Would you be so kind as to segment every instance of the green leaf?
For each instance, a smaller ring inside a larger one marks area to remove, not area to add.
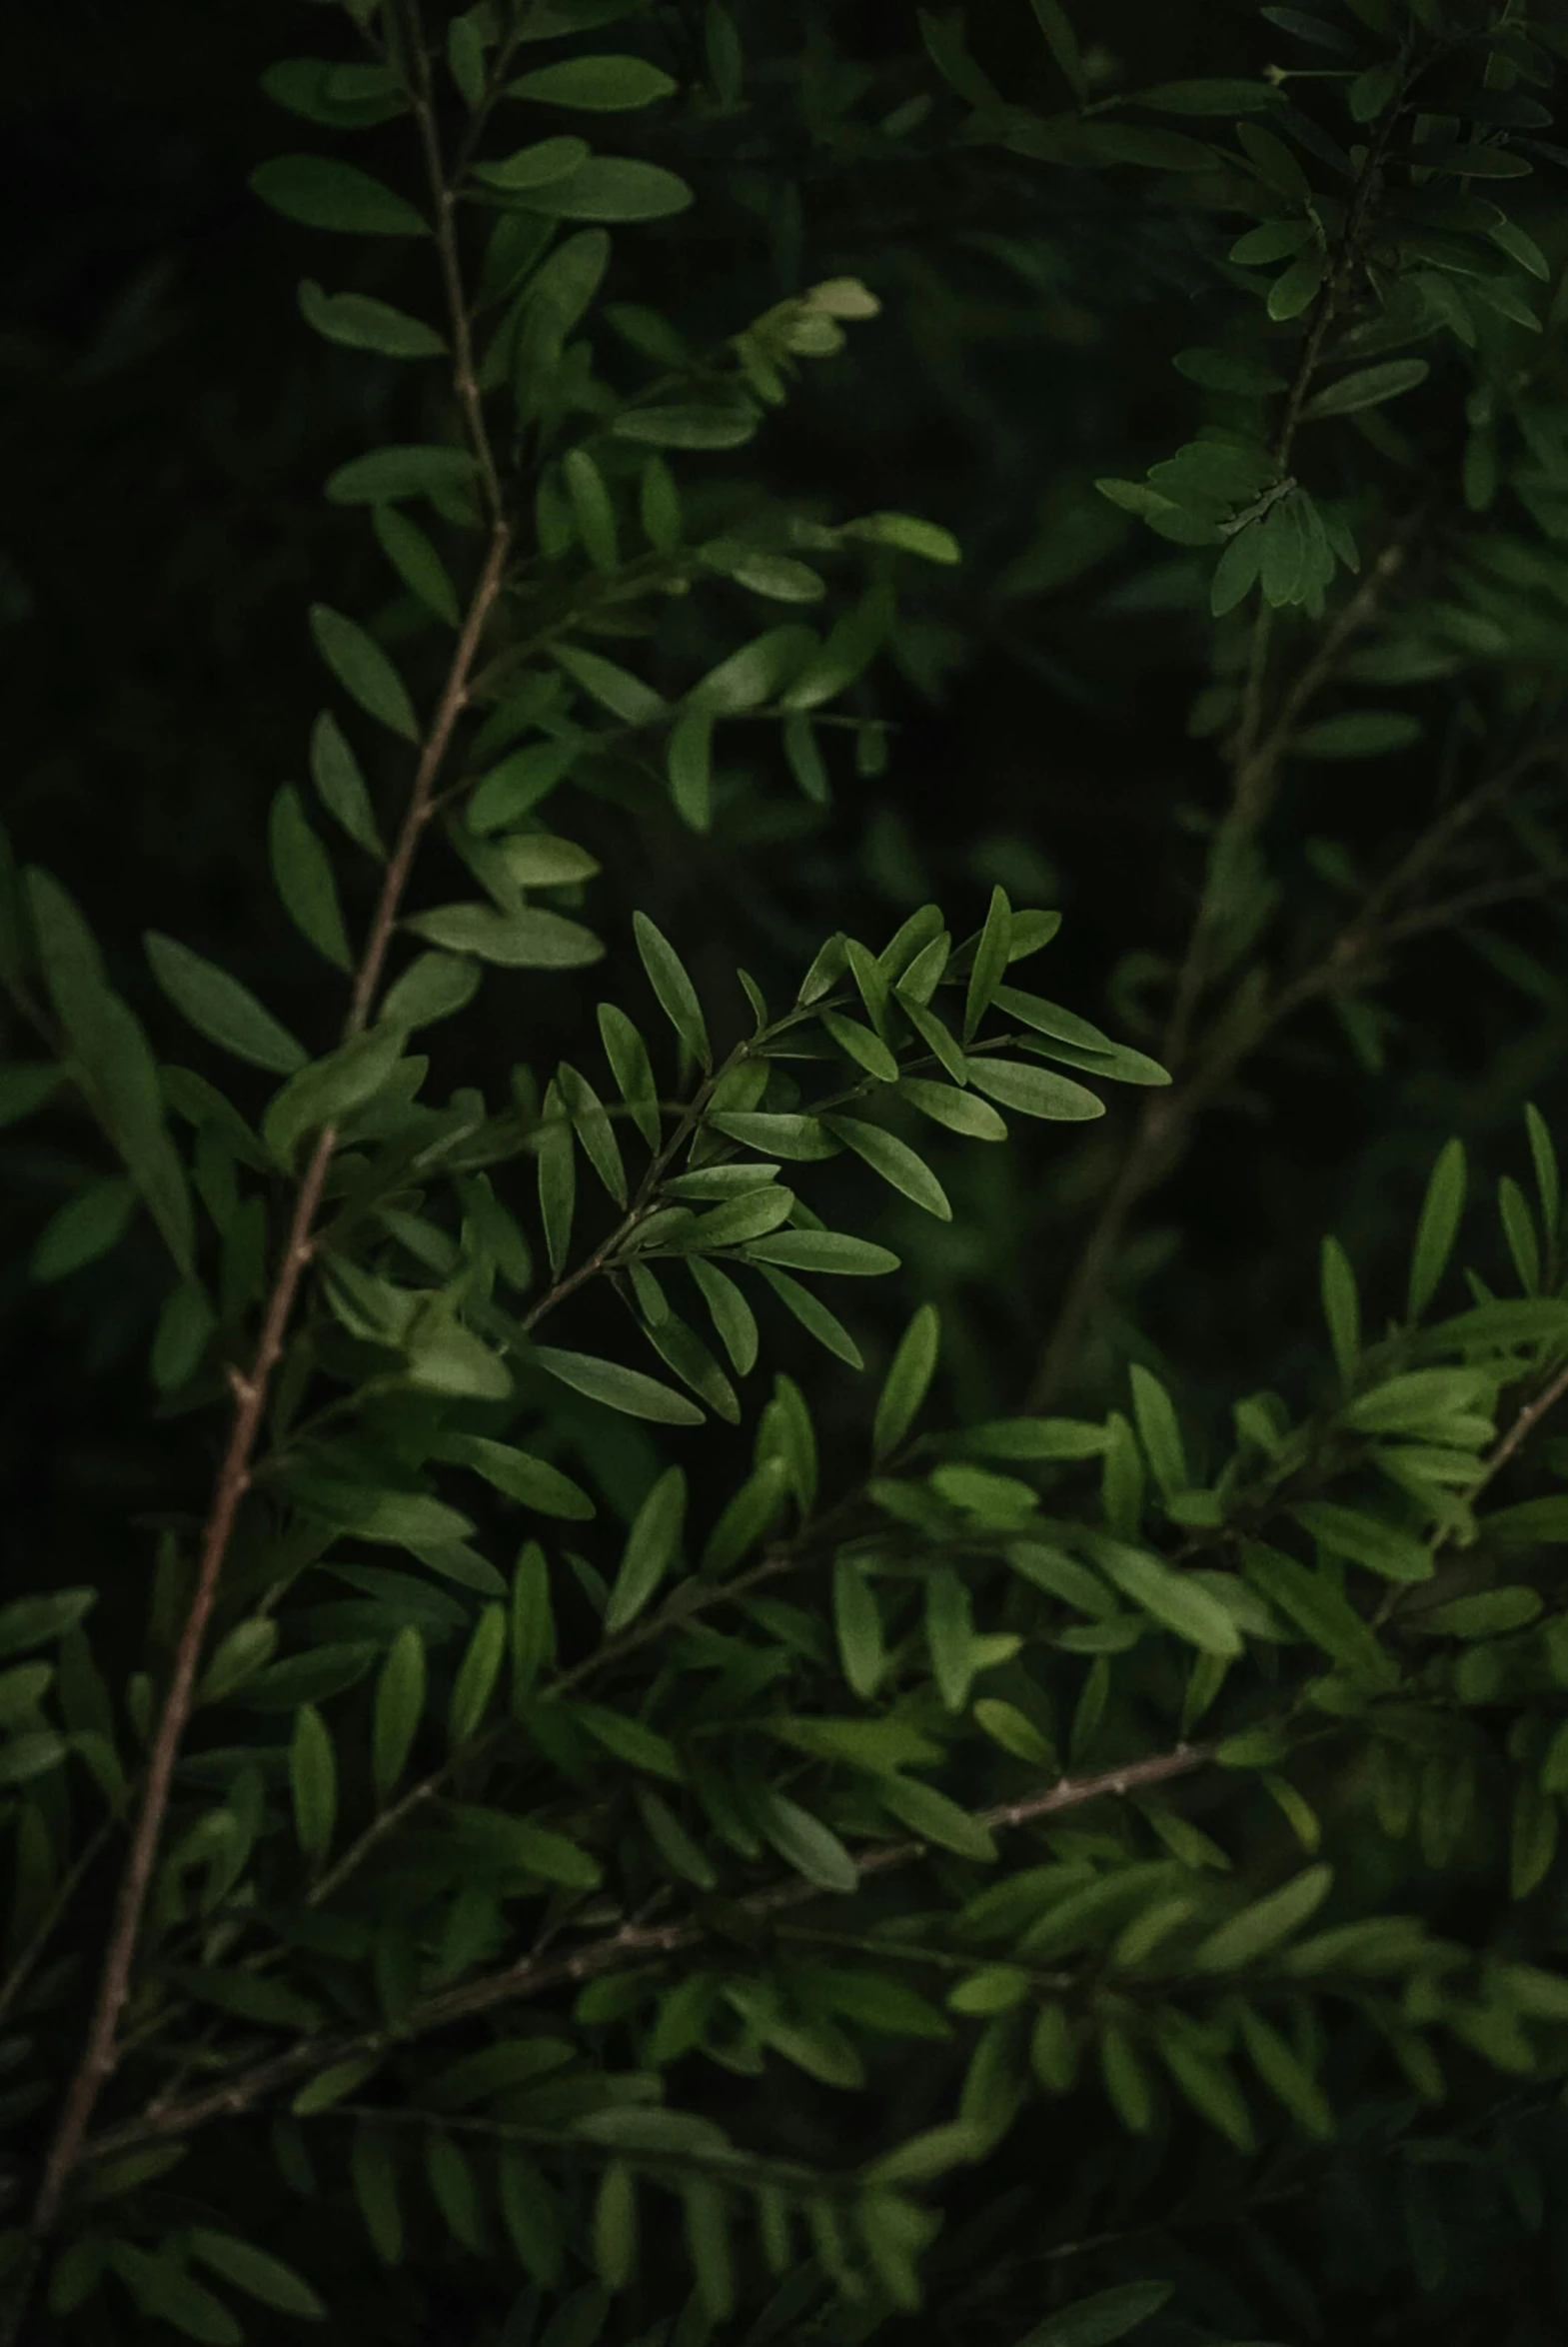
[[[616,112],[642,108],[674,93],[678,85],[666,72],[641,58],[622,55],[597,55],[566,59],[522,76],[507,85],[507,95],[532,102],[598,112]]]
[[[403,926],[431,944],[453,954],[470,955],[499,967],[546,970],[586,968],[604,959],[604,944],[582,925],[553,912],[530,905],[508,913],[480,903],[447,905],[407,918]]]
[[[365,712],[411,743],[420,741],[420,726],[408,693],[388,656],[357,623],[324,605],[313,605],[310,614],[312,630],[321,657],[343,687]]]
[[[1052,58],[1067,84],[1074,101],[1080,109],[1088,103],[1090,93],[1079,44],[1061,0],[1030,0],[1031,7]]]
[[[1011,908],[1005,892],[997,886],[992,893],[987,919],[977,945],[969,974],[961,1033],[963,1045],[971,1043],[1002,982],[1010,957],[1011,931]]]
[[[108,2248],[108,2262],[124,2282],[142,2313],[162,2320],[190,2338],[207,2343],[207,2347],[240,2347],[244,2334],[223,2303],[190,2276],[172,2258],[155,2255],[128,2241],[114,2240]]]
[[[858,1022],[832,1011],[824,1011],[819,1015],[822,1026],[831,1039],[850,1059],[879,1081],[890,1083],[898,1078],[898,1065],[888,1048],[874,1033]]]
[[[389,988],[383,1002],[382,1017],[389,1028],[412,1031],[451,1016],[468,1006],[478,991],[482,975],[472,960],[432,951],[418,956]]]
[[[0,1658],[5,1658],[66,1636],[80,1624],[97,1600],[97,1591],[89,1588],[75,1588],[18,1598],[0,1607]]]
[[[1140,1441],[1162,1492],[1168,1497],[1188,1487],[1189,1481],[1179,1427],[1168,1393],[1156,1378],[1140,1364],[1134,1363],[1129,1370],[1134,1416]]]
[[[603,2172],[595,2204],[592,2229],[594,2266],[605,2288],[614,2292],[628,2288],[636,2274],[638,2259],[637,2190],[635,2171],[623,2160],[612,2160]]]
[[[712,1890],[717,1886],[718,1875],[709,1858],[689,1834],[665,1801],[651,1788],[639,1783],[633,1783],[633,1797],[651,1838],[664,1861],[679,1878],[694,1883],[698,1888]]]
[[[948,1130],[969,1138],[992,1142],[1005,1141],[1008,1135],[1005,1123],[993,1108],[970,1093],[923,1079],[904,1077],[898,1081],[897,1094],[930,1120]]]
[[[1339,1665],[1374,1684],[1388,1684],[1397,1677],[1397,1669],[1368,1625],[1326,1574],[1317,1573],[1275,1548],[1248,1541],[1242,1547],[1242,1568],[1248,1581]]]
[[[732,1570],[751,1547],[766,1536],[777,1520],[789,1483],[788,1461],[779,1455],[763,1457],[754,1471],[730,1497],[712,1528],[701,1555],[700,1568],[705,1576],[716,1577]]]
[[[1336,1365],[1342,1384],[1348,1385],[1354,1377],[1360,1353],[1360,1321],[1359,1304],[1354,1272],[1340,1243],[1331,1237],[1323,1240],[1321,1256],[1321,1295]]]
[[[168,1133],[158,1068],[139,1022],[108,985],[93,937],[72,900],[49,875],[33,868],[25,876],[28,912],[49,994],[72,1051],[85,1074],[89,1096],[183,1275],[193,1270],[194,1219],[185,1173]]]
[[[537,1165],[540,1211],[552,1277],[559,1277],[568,1253],[576,1203],[576,1153],[572,1128],[557,1085],[553,1082],[546,1092],[542,1123],[538,1138]]]
[[[444,623],[455,629],[460,626],[462,615],[452,580],[429,538],[410,517],[391,505],[376,505],[372,513],[373,527],[380,547],[408,590]]]
[[[671,711],[665,699],[628,670],[602,656],[571,645],[557,645],[554,655],[561,668],[586,692],[625,725],[633,727],[654,727],[668,720]]]
[[[1419,719],[1407,713],[1391,711],[1360,711],[1322,720],[1293,734],[1288,745],[1291,756],[1326,759],[1370,757],[1389,753],[1408,747],[1421,737],[1422,728]]]
[[[342,130],[369,127],[397,118],[409,111],[409,99],[396,69],[385,63],[334,65],[322,60],[286,60],[268,68],[260,78],[262,88],[275,102],[312,121]]]
[[[550,1463],[518,1448],[484,1436],[453,1432],[440,1437],[431,1455],[471,1467],[497,1490],[540,1513],[573,1520],[590,1520],[596,1512],[594,1502],[582,1488]]]
[[[498,1810],[453,1803],[450,1812],[458,1837],[479,1859],[509,1867],[520,1867],[542,1879],[577,1889],[596,1889],[603,1879],[603,1870],[598,1861],[566,1836],[516,1815]]]
[[[315,281],[305,280],[299,287],[299,304],[305,320],[325,338],[346,347],[370,351],[380,355],[411,359],[445,356],[448,346],[443,336],[424,323],[375,298],[353,293],[329,295]]]
[[[1172,363],[1183,376],[1207,389],[1241,396],[1256,397],[1282,392],[1287,388],[1284,378],[1255,361],[1234,353],[1206,348],[1193,348],[1178,353]]]
[[[394,2129],[363,2119],[356,2122],[351,2153],[351,2172],[355,2194],[369,2237],[378,2257],[386,2264],[397,2264],[403,2253],[405,2234],[399,2191]]]
[[[282,1075],[291,1075],[306,1064],[306,1052],[237,980],[184,945],[155,933],[147,933],[144,941],[149,963],[160,988],[196,1031],[248,1063]]]
[[[620,566],[619,538],[613,502],[597,463],[587,449],[579,447],[568,450],[562,460],[562,473],[579,539],[594,569],[612,575]]]
[[[640,1133],[651,1149],[658,1149],[662,1128],[657,1085],[644,1041],[630,1018],[616,1006],[601,1003],[597,1013],[600,1032],[615,1081]]]
[[[639,954],[659,1002],[676,1031],[683,1048],[705,1073],[712,1072],[712,1050],[697,994],[683,963],[662,933],[641,910],[634,914],[634,932]]]
[[[778,1854],[800,1875],[827,1891],[850,1893],[858,1886],[858,1869],[846,1848],[830,1828],[786,1796],[768,1786],[757,1806],[757,1823]]]
[[[21,1120],[43,1105],[58,1091],[63,1079],[63,1070],[48,1064],[11,1063],[0,1067],[0,1129]]]
[[[1343,1556],[1395,1582],[1418,1582],[1429,1578],[1435,1568],[1433,1553],[1426,1543],[1363,1510],[1331,1502],[1303,1502],[1290,1510],[1296,1520],[1333,1555]]]
[[[1288,322],[1305,312],[1317,297],[1327,273],[1326,258],[1314,249],[1301,255],[1274,281],[1267,298],[1267,315],[1276,323]]]
[[[379,448],[338,468],[325,484],[325,493],[331,502],[347,505],[377,505],[409,498],[431,497],[439,503],[470,490],[478,474],[477,462],[465,449],[435,445],[402,445]]]
[[[1293,1880],[1252,1903],[1204,1938],[1189,1960],[1199,1972],[1235,1971],[1277,1948],[1316,1911],[1332,1884],[1332,1869],[1322,1864],[1307,1868]]]
[[[759,1261],[757,1266],[767,1283],[803,1327],[828,1350],[856,1371],[863,1367],[863,1358],[853,1339],[831,1311],[809,1290],[784,1272]]]
[[[696,832],[706,833],[711,826],[712,740],[715,720],[712,712],[704,709],[688,709],[671,731],[666,748],[666,761],[672,801],[684,821]]]
[[[1448,1265],[1463,1212],[1466,1184],[1466,1158],[1462,1143],[1455,1139],[1446,1144],[1436,1162],[1426,1191],[1413,1249],[1406,1310],[1408,1320],[1419,1320],[1433,1298]]]
[[[240,2290],[283,2313],[309,2320],[327,2320],[327,2308],[305,2281],[271,2255],[231,2235],[194,2226],[187,2237],[192,2254]]]
[[[1202,1651],[1223,1657],[1234,1657],[1242,1651],[1242,1637],[1232,1617],[1216,1597],[1154,1555],[1107,1537],[1096,1535],[1091,1552],[1095,1563],[1125,1596],[1174,1633]]]
[[[425,1705],[427,1678],[424,1642],[416,1625],[406,1622],[399,1630],[383,1664],[377,1684],[373,1728],[373,1777],[378,1804],[384,1805],[406,1767]]]
[[[269,844],[273,877],[284,905],[299,932],[333,966],[347,974],[354,966],[331,860],[310,825],[297,790],[285,785],[274,797],[269,826]]]
[[[467,806],[469,828],[480,835],[495,832],[529,814],[570,772],[583,751],[583,737],[573,736],[566,739],[533,744],[511,754],[479,781]]]
[[[759,1349],[759,1334],[755,1316],[737,1284],[715,1264],[697,1255],[690,1263],[691,1271],[704,1296],[716,1330],[738,1376],[747,1376],[755,1366]]]
[[[651,163],[620,158],[592,157],[569,175],[521,195],[518,200],[528,208],[558,218],[605,223],[630,223],[667,218],[685,211],[694,201],[693,189],[673,172]]]
[[[706,2179],[684,2181],[681,2186],[685,2215],[686,2242],[696,2276],[699,2300],[711,2326],[726,2321],[735,2310],[736,2294],[733,2257],[724,2196],[718,2184]]]
[[[275,1161],[291,1170],[299,1143],[308,1135],[344,1118],[373,1099],[390,1078],[401,1057],[405,1038],[398,1031],[377,1029],[360,1036],[333,1053],[295,1073],[274,1096],[262,1121],[262,1140]]]
[[[289,2107],[295,2116],[313,2116],[355,2092],[378,2068],[378,2057],[369,2055],[346,2059],[320,2072],[296,2093]]]
[[[551,1347],[536,1347],[531,1357],[536,1365],[563,1384],[623,1414],[669,1424],[684,1425],[704,1423],[704,1412],[680,1394],[643,1373],[618,1363],[580,1353]]]
[[[468,1741],[479,1728],[499,1680],[507,1642],[507,1611],[501,1603],[491,1603],[483,1609],[455,1678],[449,1713],[449,1737],[454,1750]]]
[[[879,1607],[874,1589],[852,1553],[840,1550],[833,1564],[833,1615],[840,1665],[851,1692],[868,1701],[875,1693],[887,1664]]]
[[[749,1260],[822,1274],[845,1275],[879,1275],[899,1268],[899,1258],[888,1249],[848,1234],[819,1230],[784,1230],[747,1243],[744,1251]]]
[[[975,1667],[975,1647],[969,1587],[951,1565],[939,1564],[924,1577],[924,1625],[933,1673],[941,1703],[950,1712],[960,1712],[966,1703]]]
[[[475,164],[475,176],[487,185],[522,198],[562,183],[581,169],[592,153],[586,141],[576,136],[554,136],[533,144],[500,161]]]
[[[1242,2042],[1260,2078],[1309,2135],[1319,2141],[1329,2141],[1334,2133],[1332,2113],[1322,2089],[1282,2034],[1246,2003],[1238,2005],[1236,2015]]]
[[[853,1151],[891,1186],[943,1221],[951,1220],[953,1211],[942,1187],[918,1155],[897,1137],[862,1120],[837,1116],[822,1116],[822,1128]]]
[[[707,1122],[716,1131],[765,1156],[792,1162],[816,1162],[838,1156],[841,1145],[828,1134],[820,1121],[807,1115],[743,1112],[715,1112]]]
[[[711,405],[636,406],[617,414],[609,427],[615,437],[647,446],[691,450],[733,449],[755,438],[759,419],[750,407]]]
[[[67,1739],[52,1729],[38,1729],[14,1735],[0,1743],[0,1787],[26,1782],[51,1772],[65,1761],[72,1749]]]
[[[1268,81],[1214,78],[1172,81],[1127,94],[1120,102],[1180,115],[1233,117],[1242,114],[1265,111],[1280,102],[1276,89]]]
[[[681,1542],[687,1499],[687,1482],[684,1470],[673,1465],[655,1482],[634,1518],[605,1613],[605,1634],[612,1635],[629,1624],[643,1610],[671,1565]]]
[[[365,781],[351,749],[330,711],[321,713],[313,730],[311,753],[313,779],[322,801],[349,838],[379,861],[385,861],[387,852],[378,829]]]
[[[891,1363],[876,1406],[873,1428],[873,1455],[878,1463],[899,1449],[922,1404],[936,1366],[941,1326],[935,1306],[928,1303],[919,1306],[906,1328]]]
[[[1429,362],[1417,359],[1389,361],[1346,376],[1315,394],[1302,409],[1303,421],[1358,413],[1419,386],[1430,374]]]
[[[980,1056],[968,1061],[968,1079],[975,1089],[1003,1107],[1049,1121],[1088,1121],[1105,1115],[1104,1104],[1085,1088],[1025,1063]]]
[[[430,233],[428,222],[415,207],[358,168],[331,158],[291,154],[263,163],[249,177],[253,191],[284,216],[306,226],[357,234],[424,237]]]
[[[290,1753],[290,1773],[296,1833],[303,1854],[318,1867],[329,1854],[337,1812],[337,1768],[331,1735],[319,1711],[307,1702],[298,1711]]]
[[[919,1838],[967,1858],[984,1862],[995,1861],[996,1845],[989,1829],[945,1794],[920,1779],[896,1774],[879,1778],[875,1791],[880,1804]]]
[[[57,1210],[44,1227],[30,1252],[29,1269],[34,1279],[42,1283],[60,1278],[102,1257],[118,1243],[128,1227],[137,1202],[137,1190],[130,1181],[116,1177],[94,1182]]]
[[[547,888],[574,885],[596,876],[602,869],[597,859],[576,843],[542,832],[515,834],[500,843],[498,848],[513,879],[521,886]]]

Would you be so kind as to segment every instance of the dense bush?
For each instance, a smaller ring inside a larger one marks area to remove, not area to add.
[[[24,1234],[6,1304],[13,1595],[0,1609],[0,1776],[7,1849],[1,2266],[9,2340],[473,2339],[478,2347],[761,2347],[772,2339],[1163,2347],[1338,2336],[1530,2346],[1560,2335],[1568,2008],[1557,1826],[1568,1785],[1567,1445],[1549,1415],[1568,1387],[1560,947],[1568,222],[1551,103],[1568,11],[1501,0],[1328,0],[1200,25],[1129,5],[1076,35],[1057,0],[959,14],[620,0],[323,0],[261,87],[292,126],[223,231],[241,289],[167,320],[174,270],[143,267],[89,332],[70,265],[13,290],[20,446],[33,454],[5,596],[21,775],[1,879],[5,1164]],[[189,106],[224,117],[250,19],[167,54]]]

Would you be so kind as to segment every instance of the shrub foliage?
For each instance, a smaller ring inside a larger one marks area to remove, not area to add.
[[[1560,384],[1567,281],[1551,261],[1552,86],[1568,16],[1510,0],[1349,0],[1264,9],[1268,66],[1137,87],[1052,0],[991,20],[924,10],[866,65],[791,11],[630,0],[348,0],[313,12],[317,53],[267,73],[292,141],[252,181],[301,253],[300,327],[336,347],[382,429],[324,484],[399,587],[378,614],[310,607],[325,706],[265,829],[272,887],[313,974],[309,1028],[175,935],[97,942],[64,877],[5,864],[3,1115],[56,1121],[96,1156],[31,1251],[41,1282],[154,1240],[164,1288],[146,1354],[156,1423],[204,1427],[208,1487],[126,1534],[97,1585],[17,1593],[0,1610],[0,1798],[6,1831],[4,2277],[9,2339],[468,2337],[492,2347],[974,2339],[1000,2347],[1208,2344],[1252,2332],[1450,2339],[1474,2276],[1518,2269],[1560,2187],[1568,2010],[1556,1853],[1568,1772],[1567,1459],[1548,1414],[1568,1387],[1564,1190],[1549,1121],[1531,1110],[1492,1213],[1468,1212],[1465,1149],[1440,1153],[1391,1298],[1324,1238],[1321,1331],[1303,1391],[1191,1396],[1116,1307],[1126,1234],[1206,1110],[1314,1004],[1374,1067],[1389,1027],[1379,990],[1405,943],[1556,889],[1568,418]],[[1144,970],[1116,1037],[1034,989],[1060,920],[996,887],[973,934],[932,903],[865,940],[835,931],[774,1001],[744,968],[719,990],[630,892],[640,826],[851,794],[888,763],[887,656],[920,681],[928,585],[960,548],[922,514],[854,511],[851,481],[773,487],[751,454],[877,323],[878,294],[856,274],[791,287],[755,319],[704,316],[708,224],[765,199],[769,140],[863,174],[925,174],[1027,222],[1098,196],[1155,249],[1182,235],[1197,338],[1170,353],[1193,430],[1136,478],[1101,479],[1097,545],[1134,517],[1170,549],[1157,575],[1211,664],[1190,725],[1222,776],[1183,954]],[[1097,1119],[1113,1136],[1035,1387],[1013,1414],[949,1425],[935,1304],[906,1296],[891,1344],[855,1300],[901,1262],[880,1237],[943,1221],[972,1144],[1048,1161]],[[1271,819],[1323,762],[1389,759],[1420,744],[1431,786],[1383,871],[1281,869]],[[635,301],[645,246],[685,298]],[[1546,2280],[1509,2336],[1545,2340]]]

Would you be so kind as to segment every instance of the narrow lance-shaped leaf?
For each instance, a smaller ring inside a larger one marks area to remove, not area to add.
[[[251,186],[260,197],[290,219],[306,226],[356,234],[420,237],[429,234],[429,224],[411,204],[356,167],[325,156],[288,155],[263,163],[251,175]]]
[[[1348,1387],[1354,1377],[1360,1350],[1360,1315],[1355,1275],[1341,1244],[1331,1236],[1323,1240],[1321,1263],[1321,1295],[1337,1370],[1342,1384]]]
[[[539,1201],[552,1276],[559,1276],[566,1259],[574,1216],[576,1195],[576,1149],[572,1124],[558,1086],[554,1081],[546,1093],[537,1162]]]
[[[354,964],[330,857],[308,822],[298,791],[286,785],[274,797],[269,826],[269,840],[273,877],[284,905],[299,932],[333,967],[348,973]]]
[[[541,1369],[589,1398],[628,1415],[671,1424],[695,1424],[703,1422],[703,1411],[684,1397],[640,1371],[593,1356],[539,1345],[531,1357]]]
[[[486,1605],[479,1619],[455,1679],[449,1718],[450,1741],[456,1748],[475,1734],[482,1722],[499,1678],[507,1643],[507,1611],[499,1602]]]
[[[162,991],[197,1031],[241,1060],[282,1075],[291,1075],[306,1064],[306,1051],[237,980],[177,941],[149,932],[144,941],[149,963]]]
[[[411,743],[420,740],[419,722],[403,682],[389,657],[357,623],[326,606],[314,605],[311,610],[312,631],[323,660],[345,690],[369,714]]]
[[[681,1539],[687,1496],[687,1482],[684,1470],[674,1465],[659,1478],[642,1504],[632,1524],[605,1615],[605,1630],[611,1636],[631,1622],[645,1607],[673,1560]]]
[[[685,1050],[705,1073],[712,1071],[712,1050],[697,994],[686,969],[664,935],[644,913],[634,915],[634,930],[639,953],[653,988]]]
[[[324,711],[318,718],[312,734],[311,753],[312,777],[324,805],[352,841],[378,860],[385,861],[387,852],[379,831],[366,784],[354,754],[333,715]]]
[[[426,1688],[425,1644],[416,1625],[406,1622],[399,1630],[383,1664],[377,1687],[373,1727],[373,1777],[378,1801],[385,1802],[406,1767],[424,1708]]]
[[[1406,1315],[1413,1321],[1421,1316],[1434,1295],[1448,1263],[1459,1228],[1466,1188],[1466,1162],[1463,1144],[1452,1139],[1439,1155],[1430,1178],[1413,1247]]]
[[[935,1369],[939,1343],[939,1319],[935,1306],[927,1302],[917,1309],[901,1338],[878,1398],[873,1425],[873,1453],[878,1462],[899,1449],[923,1401]]]
[[[311,1704],[304,1704],[297,1715],[290,1755],[290,1773],[297,1839],[305,1856],[317,1867],[324,1861],[332,1843],[337,1811],[337,1766],[331,1735],[319,1711]]]
[[[975,952],[968,980],[961,1037],[965,1046],[972,1040],[1003,979],[1010,956],[1011,932],[1011,909],[1005,892],[999,886],[993,889],[986,921]]]
[[[645,1043],[631,1019],[617,1006],[602,1003],[597,1011],[600,1033],[615,1080],[638,1130],[651,1149],[658,1149],[662,1131],[657,1085]]]
[[[952,1208],[937,1178],[914,1151],[898,1137],[861,1119],[824,1115],[822,1125],[836,1139],[844,1143],[894,1188],[943,1221],[952,1219]]]
[[[326,2320],[327,2309],[314,2290],[302,2278],[270,2254],[234,2236],[198,2226],[189,2235],[190,2250],[195,2257],[247,2295],[283,2313],[308,2320]]]

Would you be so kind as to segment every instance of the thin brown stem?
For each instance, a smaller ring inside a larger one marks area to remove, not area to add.
[[[329,1125],[317,1137],[299,1185],[254,1356],[247,1371],[230,1370],[235,1408],[204,1531],[196,1579],[153,1739],[97,1989],[78,2065],[67,2088],[45,2158],[30,2227],[36,2241],[48,2234],[80,2158],[96,2103],[118,2060],[117,2032],[129,1993],[147,1899],[157,1864],[178,1756],[193,1706],[204,1645],[243,1499],[250,1485],[268,1396],[314,1247],[317,1218],[338,1136]],[[403,823],[384,880],[356,977],[344,1030],[346,1038],[361,1033],[369,1022],[418,847],[431,814],[435,782],[467,701],[475,660],[502,585],[510,538],[495,495],[489,548],[419,761]],[[439,212],[438,236],[460,374],[459,388],[481,472],[494,483],[494,468],[481,416],[465,395],[464,369],[473,388],[467,317],[434,127],[421,124]]]
[[[401,2037],[425,2034],[505,2005],[699,1946],[711,1935],[704,1921],[690,1917],[662,1924],[632,1924],[574,1951],[546,1959],[531,1953],[509,1967],[425,1999],[412,2008]],[[95,2159],[193,2130],[214,2120],[240,2115],[297,2081],[347,2059],[383,2053],[392,2040],[381,2030],[308,2041],[247,2071],[104,2133],[87,2147]],[[1212,1757],[1206,1746],[1182,1744],[1167,1752],[1057,1784],[976,1814],[976,1823],[1000,1831],[1100,1799],[1135,1795],[1196,1771]],[[735,1903],[738,1914],[761,1919],[828,1895],[818,1885],[792,1875]],[[908,1864],[925,1855],[928,1845],[920,1839],[863,1846],[852,1854],[861,1879]]]

